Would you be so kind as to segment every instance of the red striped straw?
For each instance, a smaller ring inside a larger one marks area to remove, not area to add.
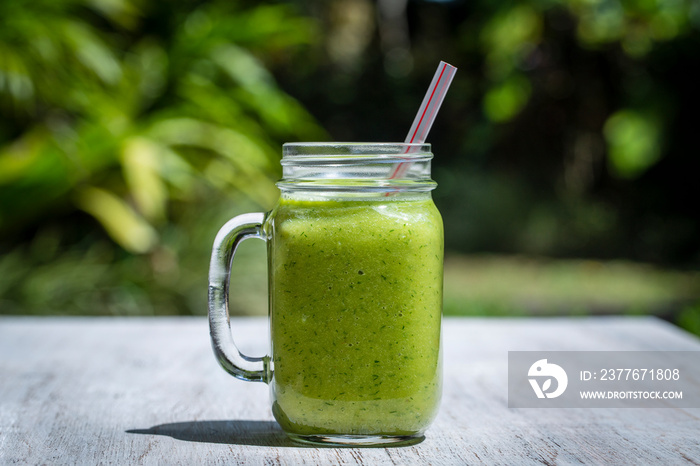
[[[431,128],[436,116],[454,76],[457,70],[457,68],[441,60],[428,90],[417,113],[410,130],[405,140],[407,144],[417,144],[424,143]],[[410,166],[410,162],[401,162],[395,166],[389,179],[396,179],[404,176]],[[405,154],[418,149],[407,148]]]

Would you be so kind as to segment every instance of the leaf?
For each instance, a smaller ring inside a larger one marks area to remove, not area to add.
[[[78,21],[68,20],[62,26],[62,31],[65,36],[66,41],[72,48],[75,55],[82,65],[94,72],[103,82],[110,84],[116,84],[122,76],[121,64],[116,58],[108,44],[104,43],[88,26]]]
[[[241,166],[253,166],[268,169],[272,168],[262,144],[247,135],[233,129],[190,118],[172,118],[156,123],[147,134],[166,144],[173,145],[188,145],[207,149],[220,154]]]
[[[42,163],[42,156],[47,144],[48,137],[47,132],[44,128],[34,128],[16,140],[11,144],[0,148],[0,185],[8,184],[27,176],[36,165]]]
[[[4,93],[8,94],[14,101],[18,102],[28,101],[32,99],[35,93],[34,84],[28,73],[27,66],[20,56],[8,48],[4,50],[0,42],[0,97]]]
[[[150,220],[163,220],[165,216],[165,210],[168,193],[160,174],[160,146],[149,139],[135,137],[125,141],[121,155],[122,168],[127,185],[141,213]]]
[[[98,220],[112,239],[128,251],[134,253],[145,253],[151,250],[156,244],[158,240],[157,233],[149,223],[120,198],[113,193],[100,188],[92,187],[80,188],[76,194],[75,199],[77,206]]]
[[[148,134],[152,139],[171,146],[187,146],[209,151],[211,155],[203,165],[202,172],[208,181],[221,190],[225,191],[232,187],[236,188],[263,206],[271,206],[277,198],[278,193],[270,176],[272,169],[265,147],[262,143],[242,133],[232,129],[189,118],[172,118],[154,124]]]
[[[262,118],[269,129],[281,134],[297,134],[300,125],[307,129],[313,129],[313,119],[298,102],[280,90],[271,74],[267,70],[262,63],[249,52],[237,46],[228,44],[216,48],[211,54],[211,60],[235,83],[239,86],[237,95],[239,101],[244,103]]]
[[[129,0],[87,0],[86,3],[105,17],[117,24],[127,29],[133,29],[137,25],[141,15],[141,12],[135,4]]]
[[[266,88],[274,85],[274,80],[269,72],[258,59],[249,52],[244,49],[231,44],[227,44],[217,48],[213,51],[212,56],[213,61],[219,65],[233,80],[242,86],[254,92],[258,89]]]

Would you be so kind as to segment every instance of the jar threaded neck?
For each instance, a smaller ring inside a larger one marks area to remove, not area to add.
[[[341,191],[362,192],[387,192],[406,191],[421,192],[430,191],[437,186],[430,176],[431,162],[433,155],[429,144],[379,143],[290,143],[283,146],[283,157],[281,163],[283,170],[283,178],[276,185],[282,190]],[[400,171],[395,168],[402,167]],[[400,172],[401,176],[395,176]]]

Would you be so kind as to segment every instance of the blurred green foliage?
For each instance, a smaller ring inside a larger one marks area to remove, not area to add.
[[[445,313],[451,315],[527,315],[616,314],[653,314],[673,319],[677,308],[691,308],[700,298],[700,273],[695,272],[664,270],[653,266],[624,261],[569,260],[511,256],[476,255],[472,256],[452,256],[447,258],[445,266]]]
[[[439,58],[460,68],[429,137],[436,157],[432,172],[439,186],[434,195],[447,224],[446,239],[449,249],[467,253],[493,252],[568,257],[622,258],[674,267],[697,267],[700,263],[700,222],[690,199],[700,196],[695,174],[700,168],[693,137],[700,90],[696,84],[700,77],[700,7],[693,0],[527,0],[515,2],[447,1],[338,0],[314,6],[299,2],[321,24],[322,48],[273,69],[281,85],[301,100],[336,140],[402,140]]]
[[[118,244],[131,253],[149,252],[158,242],[155,227],[165,220],[169,199],[190,199],[202,183],[221,193],[235,189],[263,205],[271,205],[277,195],[273,186],[279,138],[318,137],[322,133],[301,106],[277,88],[267,69],[250,50],[256,49],[265,53],[310,42],[313,36],[313,23],[291,16],[291,8],[281,5],[241,9],[231,2],[212,2],[204,5],[188,4],[167,10],[169,22],[166,32],[144,30],[142,26],[163,13],[153,4],[124,0],[104,2],[65,0],[53,2],[14,1],[2,3],[0,14],[10,26],[0,29],[0,88],[12,134],[0,153],[2,228],[16,228],[25,221],[39,223],[47,210],[63,203],[91,214]],[[261,21],[265,28],[245,27]]]
[[[240,208],[269,209],[275,201],[280,140],[325,138],[325,133],[299,103],[279,89],[261,58],[283,53],[292,54],[316,39],[316,25],[286,4],[246,5],[232,1],[162,3],[154,1],[108,0],[4,1],[0,3],[0,115],[4,124],[0,136],[0,229],[5,253],[0,260],[2,312],[113,314],[201,314],[211,229]]]
[[[691,200],[700,196],[696,173],[700,165],[694,138],[700,74],[700,8],[694,0],[528,0],[513,2],[334,0],[328,2],[224,0],[5,0],[0,7],[0,313],[116,315],[204,314],[209,250],[217,228],[238,212],[268,210],[275,201],[281,142],[300,140],[398,141],[404,137],[439,59],[460,68],[429,138],[436,156],[432,175],[440,184],[434,195],[445,221],[449,252],[589,258],[593,261],[523,263],[522,259],[452,260],[446,274],[446,312],[460,314],[509,315],[536,312],[671,312],[682,310],[685,328],[694,328],[700,255],[700,221]],[[234,313],[265,313],[264,246],[245,244],[232,272],[241,290],[231,298]]]

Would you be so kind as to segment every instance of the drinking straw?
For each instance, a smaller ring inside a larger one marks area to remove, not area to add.
[[[441,61],[435,73],[432,81],[427,91],[406,138],[404,143],[411,144],[419,144],[425,141],[449,87],[456,72],[457,68],[443,61]],[[395,166],[390,179],[400,178],[404,175],[410,166],[410,162],[401,162]],[[416,150],[408,148],[406,153]]]

